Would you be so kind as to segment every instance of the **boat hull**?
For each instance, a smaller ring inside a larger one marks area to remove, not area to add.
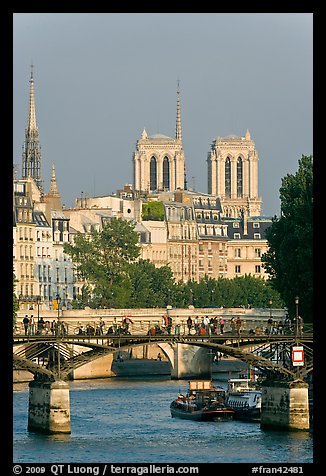
[[[250,409],[244,409],[243,410],[235,409],[234,418],[234,420],[248,421],[255,422],[260,422],[261,420],[261,409],[259,408],[254,408]]]
[[[185,419],[197,421],[227,421],[233,419],[234,411],[226,408],[214,410],[198,410],[188,411],[180,409],[175,407],[171,404],[170,408],[172,417],[180,418]]]

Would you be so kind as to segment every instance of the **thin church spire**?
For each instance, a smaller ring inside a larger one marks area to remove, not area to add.
[[[39,143],[37,123],[36,122],[35,96],[33,71],[34,65],[31,63],[30,87],[28,117],[27,126],[25,130],[25,140],[22,153],[22,177],[27,178],[29,177],[34,179],[41,192],[43,192],[43,188],[41,176],[41,148]]]
[[[59,194],[57,186],[55,170],[54,162],[52,160],[52,171],[50,187],[50,194],[54,195],[58,195]]]
[[[34,66],[35,65],[31,64],[31,68],[30,85],[29,107],[28,127],[26,128],[30,131],[35,130],[37,130],[36,120],[35,101],[34,83],[33,74],[33,70]]]
[[[182,144],[182,137],[181,118],[180,99],[180,82],[178,78],[177,85],[177,107],[176,126],[176,139],[181,141]]]

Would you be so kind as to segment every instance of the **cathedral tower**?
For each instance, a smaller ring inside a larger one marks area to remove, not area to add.
[[[240,137],[232,135],[222,138],[218,138],[212,142],[211,150],[208,154],[207,160],[208,170],[208,193],[216,196],[220,198],[224,216],[233,217],[238,217],[244,214],[251,216],[259,216],[261,212],[261,199],[258,195],[258,154],[255,148],[255,144],[248,129],[244,137]]]
[[[43,192],[43,182],[41,178],[41,148],[39,143],[38,132],[36,121],[35,99],[33,71],[33,64],[31,67],[30,85],[29,106],[28,122],[25,131],[25,140],[22,153],[22,178],[33,178],[39,189]]]
[[[133,158],[133,174],[134,190],[140,192],[173,191],[185,188],[185,157],[182,142],[181,114],[180,105],[180,92],[178,85],[177,96],[177,110],[175,139],[162,134],[156,134],[149,136],[144,128],[140,139],[137,142]]]

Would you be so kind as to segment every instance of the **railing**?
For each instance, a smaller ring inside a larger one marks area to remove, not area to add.
[[[77,337],[121,337],[141,337],[148,336],[154,340],[167,337],[177,337],[182,336],[192,338],[218,337],[222,339],[255,338],[264,338],[271,340],[279,340],[283,338],[287,340],[303,337],[307,338],[313,335],[313,325],[305,325],[301,333],[296,334],[294,330],[286,332],[268,332],[268,329],[264,327],[257,327],[254,329],[248,326],[243,326],[239,332],[229,325],[225,325],[222,333],[219,329],[214,331],[209,327],[196,329],[193,327],[190,332],[185,323],[176,326],[172,325],[170,329],[162,327],[159,322],[149,321],[142,320],[129,325],[128,329],[122,325],[116,325],[113,321],[106,325],[101,329],[97,322],[91,321],[84,323],[73,324],[62,321],[56,321],[54,328],[41,328],[36,325],[30,326],[25,330],[24,326],[19,325],[15,327],[14,333],[14,337],[40,337],[44,336]]]

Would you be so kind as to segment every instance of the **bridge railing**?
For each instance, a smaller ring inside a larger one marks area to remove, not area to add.
[[[101,331],[99,320],[77,321],[70,321],[61,319],[56,321],[59,325],[55,331],[51,330],[51,326],[49,320],[41,330],[35,323],[33,328],[29,327],[26,331],[27,335],[76,335],[80,334],[91,335],[103,335],[115,333],[122,333],[125,328],[121,319],[117,321],[113,319],[104,319],[104,326]],[[187,323],[187,319],[182,319],[172,322],[171,328],[163,327],[161,319],[132,319],[128,327],[128,331],[132,335],[157,334],[185,335],[192,334],[200,334],[199,329],[202,324],[196,328],[193,326],[190,332]],[[248,334],[252,335],[295,334],[295,329],[279,325],[279,321],[274,321],[272,325],[268,325],[267,319],[242,318],[240,333],[242,335]],[[223,333],[230,334],[237,334],[237,330],[230,319],[224,319],[224,326]],[[215,334],[219,335],[222,334],[220,324],[214,327],[209,325],[205,330],[202,335]],[[25,329],[23,323],[17,323],[13,333],[16,335],[24,335]],[[312,333],[313,328],[312,324],[304,324],[302,331],[304,333]]]

